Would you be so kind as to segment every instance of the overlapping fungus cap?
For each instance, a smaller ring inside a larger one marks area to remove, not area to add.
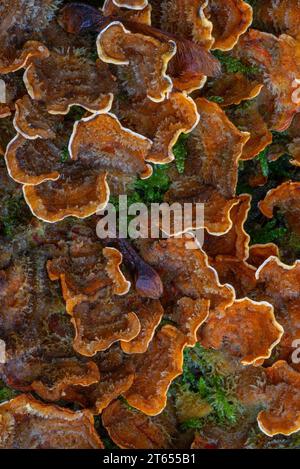
[[[294,370],[284,361],[281,360],[276,362],[273,366],[265,370],[267,378],[267,384],[265,392],[265,403],[267,408],[259,413],[257,420],[261,430],[269,436],[273,436],[278,434],[289,435],[300,430],[299,408],[300,396],[300,374]]]
[[[124,178],[124,184],[138,175],[148,178],[153,171],[144,161],[152,143],[148,139],[122,127],[114,115],[97,113],[75,124],[70,138],[73,123],[68,117],[52,116],[46,112],[44,107],[26,96],[18,102],[17,111],[14,121],[15,127],[24,135],[18,134],[8,145],[5,157],[10,175],[18,182],[24,184],[24,196],[34,215],[47,222],[56,222],[70,216],[84,218],[105,207],[109,198],[110,190],[106,179],[108,172],[110,181],[114,178],[120,179],[121,174]],[[68,147],[68,142],[72,160],[64,157]],[[118,184],[122,186],[119,179]]]
[[[29,4],[27,0],[2,0],[0,8],[0,42],[1,46],[0,73],[10,73],[22,68],[27,62],[30,57],[44,57],[48,55],[48,50],[41,42],[34,40],[39,32],[45,28],[53,17],[56,8],[59,2],[52,0],[35,0]],[[11,20],[12,16],[14,20]]]
[[[176,419],[172,413],[166,411],[159,415],[154,417],[150,417],[129,407],[126,403],[119,400],[116,400],[107,407],[103,412],[102,417],[102,421],[111,438],[120,448],[127,449],[142,449],[146,448],[151,449],[167,449],[173,447],[172,438],[174,435],[174,428],[176,424]]]
[[[118,344],[115,344],[106,351],[98,353],[94,360],[98,367],[100,372],[100,380],[96,383],[86,386],[70,385],[67,389],[65,399],[71,402],[75,402],[84,408],[88,408],[95,414],[100,414],[111,402],[129,389],[133,383],[134,375],[134,367],[132,361],[132,356],[124,354]]]
[[[72,384],[86,386],[99,381],[99,372],[96,364],[75,355],[72,345],[73,335],[72,328],[62,306],[61,301],[47,276],[45,265],[47,255],[40,245],[39,250],[31,248],[31,255],[20,253],[9,261],[7,267],[1,271],[1,286],[0,295],[1,299],[0,316],[0,338],[5,342],[6,352],[6,362],[0,366],[1,379],[8,385],[16,389],[24,391],[34,391],[47,400],[58,400],[63,397],[68,386]],[[35,311],[39,311],[38,318]]]
[[[151,144],[147,138],[128,129],[123,127],[118,120],[113,114],[108,113],[106,114],[95,114],[76,123],[69,144],[69,150],[72,159],[81,161],[88,165],[92,164],[94,168],[99,167],[103,171],[121,174],[136,176],[138,175],[142,178],[147,178],[152,174],[152,170],[150,166],[145,163]]]
[[[151,7],[148,2],[144,2],[145,6],[138,9],[134,9],[128,6],[124,7],[123,5],[118,5],[112,0],[105,0],[104,4],[102,9],[104,16],[114,16],[121,17],[127,20],[133,21],[150,25],[151,23]]]
[[[184,235],[179,238],[175,237],[157,241],[153,240],[141,240],[138,244],[140,253],[144,260],[152,266],[159,274],[164,286],[164,296],[162,300],[163,305],[168,307],[177,305],[181,309],[182,317],[185,317],[185,308],[190,311],[191,303],[190,299],[194,301],[194,306],[197,307],[197,300],[201,300],[199,306],[204,299],[209,301],[211,310],[218,308],[222,309],[232,304],[234,300],[234,291],[227,285],[220,285],[217,274],[213,268],[209,266],[207,255],[198,247],[193,238]],[[204,302],[201,306],[205,306]]]
[[[205,324],[200,331],[200,343],[207,348],[221,349],[224,347],[232,355],[238,357],[243,365],[259,365],[266,359],[270,357],[273,349],[279,342],[283,334],[283,329],[275,319],[273,307],[270,303],[264,302],[258,302],[245,298],[246,299],[237,300],[230,306],[223,311],[210,314]]]
[[[268,33],[250,29],[246,34],[242,36],[234,50],[234,55],[250,64],[260,68],[265,85],[257,99],[260,111],[271,129],[281,131],[286,130],[289,126],[295,113],[298,113],[299,103],[299,85],[298,80],[300,69],[300,62],[296,53],[297,47],[297,42],[291,37],[284,34],[278,37]]]
[[[230,217],[230,212],[233,206],[239,203],[238,199],[235,197],[238,171],[238,163],[244,147],[249,137],[248,133],[239,131],[229,120],[224,112],[218,105],[203,98],[199,98],[195,100],[200,118],[199,122],[187,140],[188,157],[185,166],[185,175],[176,175],[171,178],[172,184],[165,196],[165,201],[170,203],[177,202],[192,202],[205,203],[204,214],[204,226],[210,234],[220,234],[225,233],[231,228],[232,224]]]
[[[138,102],[134,101],[129,103],[120,102],[116,104],[117,109],[116,111],[121,120],[126,126],[147,137],[152,141],[152,145],[146,157],[147,161],[159,164],[171,162],[175,158],[172,149],[178,138],[181,133],[188,133],[192,131],[198,123],[199,117],[194,101],[183,93],[177,92],[171,92],[163,102],[159,103],[155,103],[146,98]]]
[[[279,3],[274,0],[265,0],[254,5],[254,23],[256,27],[270,32],[283,33],[287,34],[297,39],[299,36],[299,29],[300,7],[297,0],[281,0]]]
[[[299,235],[300,233],[300,227],[298,214],[300,209],[300,183],[288,181],[283,183],[274,189],[270,190],[267,194],[264,200],[259,203],[259,207],[262,213],[268,218],[272,218],[276,208],[282,212],[290,228]]]
[[[133,83],[135,95],[146,96],[153,101],[158,102],[165,100],[166,94],[172,89],[172,81],[166,74],[167,65],[176,52],[176,45],[173,41],[165,42],[161,42],[155,38],[138,33],[133,33],[126,29],[121,22],[114,21],[101,31],[97,39],[97,48],[100,59],[105,62],[125,66],[130,78],[128,82]]]
[[[135,291],[128,292],[130,284],[125,278],[120,269],[122,256],[116,248],[107,247],[102,250],[100,241],[90,241],[85,232],[82,236],[76,237],[71,243],[67,255],[49,261],[47,266],[49,275],[52,280],[61,280],[63,294],[66,304],[67,312],[71,315],[76,334],[74,341],[74,349],[85,356],[93,356],[99,351],[103,351],[107,349],[115,342],[121,341],[121,347],[128,354],[145,352],[163,315],[163,310],[159,301],[139,297]]]
[[[248,256],[250,236],[246,232],[244,226],[247,219],[251,204],[251,196],[247,194],[238,196],[239,203],[231,209],[230,216],[232,223],[232,227],[226,234],[218,236],[213,236],[205,232],[205,240],[203,249],[210,258],[215,258],[218,256],[229,256],[236,259],[242,260],[246,260]]]
[[[292,266],[281,263],[277,257],[271,256],[260,266],[256,273],[256,277],[258,282],[257,289],[258,287],[257,297],[266,299],[274,305],[276,318],[283,327],[285,332],[280,344],[281,348],[280,357],[285,358],[290,362],[293,349],[293,341],[300,338],[299,321],[299,304],[300,306],[299,293],[300,265],[299,260]]]
[[[141,355],[137,354],[133,358],[135,366],[135,375],[132,386],[123,394],[130,405],[141,411],[147,415],[157,415],[165,408],[167,401],[167,392],[171,383],[176,377],[182,373],[183,359],[183,350],[187,343],[187,339],[183,333],[175,327],[167,325],[161,328],[156,334],[151,342],[147,351]]]
[[[26,94],[22,98],[16,101],[15,106],[14,126],[20,135],[21,134],[25,139],[34,140],[38,138],[47,140],[48,139],[54,139],[56,136],[58,124],[63,121],[59,117],[51,116],[47,111],[46,107],[40,103],[33,100]]]
[[[76,412],[59,407],[42,403],[38,401],[29,395],[21,395],[13,399],[0,405],[0,447],[8,449],[101,449],[104,447],[94,427],[94,423],[92,414],[86,410]]]
[[[260,79],[255,78],[251,78],[242,73],[238,72],[239,73],[224,73],[210,83],[205,91],[207,92],[207,96],[212,97],[219,96],[221,99],[220,106],[224,108],[234,105],[238,105],[245,101],[252,99],[258,96],[263,86]]]
[[[252,9],[246,2],[239,0],[195,0],[191,1],[185,0],[176,0],[171,3],[166,0],[159,1],[155,0],[151,4],[153,7],[154,25],[158,25],[165,31],[176,34],[180,37],[184,37],[199,43],[208,49],[212,48],[224,50],[230,50],[237,42],[239,38],[247,29],[252,21]],[[180,16],[180,22],[177,20]]]
[[[262,117],[257,107],[257,103],[253,102],[247,109],[237,108],[229,111],[228,115],[231,121],[241,130],[249,132],[250,137],[245,145],[240,160],[249,160],[254,158],[269,145],[272,143],[272,133],[268,130],[268,126]]]
[[[0,75],[0,119],[9,116],[14,113],[15,107],[15,103],[17,99],[23,96],[26,91],[22,79],[18,74],[14,73],[4,75]]]
[[[73,105],[79,105],[91,112],[106,111],[110,110],[115,89],[114,86],[114,78],[111,74],[107,65],[100,61],[94,62],[79,55],[78,52],[70,50],[64,51],[57,52],[53,51],[45,58],[36,58],[30,61],[30,65],[26,69],[24,76],[24,82],[28,92],[32,99],[45,102],[47,111],[52,114],[67,114]]]
[[[61,256],[52,259],[48,261],[47,266],[48,273],[51,280],[61,280],[64,286],[64,292],[66,301],[79,295],[93,295],[103,288],[111,286],[114,293],[120,295],[127,293],[130,287],[130,282],[127,281],[120,269],[122,261],[122,255],[114,248],[103,248],[99,240],[95,240],[95,237],[91,229],[75,226],[71,231],[71,238],[68,242]]]

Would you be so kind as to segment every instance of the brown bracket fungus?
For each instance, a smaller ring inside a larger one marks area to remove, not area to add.
[[[76,412],[56,406],[45,404],[36,400],[29,395],[20,395],[14,399],[0,405],[0,447],[8,449],[73,449],[77,448],[86,449],[102,449],[103,445],[94,427],[92,414],[87,410]]]
[[[105,62],[129,67],[132,73],[134,73],[137,85],[150,99],[156,102],[163,101],[173,85],[171,80],[166,74],[168,63],[176,52],[176,44],[171,40],[167,43],[159,42],[157,39],[137,33],[132,33],[124,27],[122,23],[116,21],[111,23],[99,33],[97,40],[97,48],[100,59]]]
[[[283,329],[275,319],[274,312],[272,305],[266,302],[258,302],[245,298],[246,299],[237,300],[230,306],[220,313],[216,312],[211,314],[200,332],[200,342],[204,347],[219,349],[223,347],[232,354],[240,359],[243,365],[254,365],[259,364],[270,357],[273,349],[279,342],[283,334]]]

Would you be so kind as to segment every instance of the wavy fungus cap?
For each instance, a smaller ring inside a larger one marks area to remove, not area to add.
[[[101,449],[104,447],[94,427],[93,415],[87,410],[76,412],[56,406],[45,404],[36,400],[31,395],[21,395],[13,399],[0,405],[0,447],[7,449],[73,449],[77,448],[86,449]]]
[[[173,147],[181,133],[189,133],[195,128],[199,120],[199,115],[194,101],[183,93],[177,92],[171,92],[168,97],[162,103],[155,103],[146,98],[137,102],[134,101],[130,104],[120,102],[117,106],[117,113],[122,121],[130,128],[134,129],[138,133],[147,137],[153,142],[150,150],[146,158],[147,161],[158,164],[164,164],[174,160]]]
[[[59,4],[58,0],[34,0],[30,3],[26,0],[2,0],[0,8],[0,73],[10,73],[23,68],[31,57],[46,57],[49,53],[48,49],[40,42],[36,41],[39,37],[40,32],[44,30],[52,19]]]
[[[76,356],[72,347],[73,333],[68,320],[61,310],[61,301],[53,289],[45,271],[45,254],[31,247],[31,255],[19,254],[17,258],[11,261],[7,268],[1,271],[0,310],[0,323],[1,339],[5,342],[6,350],[6,362],[0,365],[1,380],[16,389],[24,391],[35,391],[45,400],[58,400],[65,396],[66,389],[72,384],[76,385],[89,386],[99,380],[99,372],[96,364]],[[38,321],[35,314],[36,310],[40,311]]]
[[[57,124],[62,121],[59,117],[51,116],[43,105],[32,100],[28,95],[24,95],[22,98],[16,101],[15,106],[14,126],[19,134],[20,134],[26,139],[33,140],[37,138],[46,139],[44,140],[56,138]]]
[[[171,383],[176,377],[182,373],[183,359],[183,350],[186,345],[186,337],[176,328],[167,324],[161,328],[156,334],[151,342],[147,352],[141,356],[137,355],[134,357],[136,370],[134,380],[132,386],[124,395],[129,404],[148,415],[157,415],[165,408],[167,401],[167,392]]]
[[[275,319],[273,306],[269,303],[265,302],[256,302],[250,299],[246,298],[245,299],[237,300],[230,306],[220,313],[215,312],[209,316],[204,326],[200,332],[200,342],[204,347],[209,348],[220,349],[224,347],[232,355],[238,357],[243,365],[260,365],[262,361],[270,357],[273,349],[280,341],[284,331],[282,327]]]
[[[234,105],[238,105],[245,101],[251,100],[258,96],[264,86],[259,80],[252,78],[251,79],[244,74],[239,72],[240,73],[224,73],[212,82],[207,90],[208,96],[214,97],[218,95],[221,99],[220,107],[225,108]]]
[[[296,233],[300,233],[300,226],[298,216],[294,215],[298,213],[300,206],[300,182],[295,182],[288,181],[283,183],[279,186],[269,191],[264,199],[259,203],[259,207],[262,213],[268,218],[272,218],[275,208],[280,209],[283,213],[289,225]]]
[[[168,63],[176,52],[176,44],[172,41],[166,42],[162,42],[152,37],[137,33],[133,33],[126,29],[121,22],[114,21],[100,32],[97,39],[97,44],[98,54],[101,60],[108,63],[124,66],[128,66],[129,72],[133,74],[135,79],[137,94],[140,90],[140,95],[147,95],[149,99],[158,102],[163,101],[168,93],[173,87],[172,81],[166,74]]]
[[[82,107],[91,112],[104,112],[110,110],[113,98],[114,86],[114,78],[111,74],[107,65],[99,61],[95,63],[86,59],[71,51],[57,52],[52,51],[48,57],[43,59],[33,59],[24,74],[24,82],[31,98],[40,101],[44,101],[48,112],[51,114],[67,114],[72,106],[77,105]]]
[[[190,135],[186,144],[188,157],[185,163],[185,175],[176,174],[171,176],[172,183],[169,190],[165,195],[165,201],[170,203],[183,202],[204,203],[204,226],[210,234],[219,235],[228,232],[232,226],[230,215],[233,206],[239,204],[239,199],[235,197],[238,174],[238,163],[245,145],[249,138],[249,134],[238,130],[218,105],[203,98],[199,98],[195,100],[200,118],[199,122]],[[198,228],[193,214],[192,230]]]
[[[161,421],[160,416],[152,418],[131,408],[120,400],[116,400],[107,407],[103,412],[102,417],[102,421],[112,440],[122,449],[158,449],[171,447],[171,436],[168,432],[168,427],[164,426],[164,421]]]
[[[299,310],[300,302],[299,298],[300,262],[296,261],[292,266],[287,265],[281,262],[277,257],[271,256],[259,267],[256,273],[259,288],[258,295],[268,299],[274,305],[276,317],[283,327],[285,332],[281,342],[282,352],[281,358],[287,358],[288,361],[292,360],[292,352],[294,348],[294,340],[300,339],[299,314]]]
[[[123,127],[118,120],[113,114],[95,114],[75,123],[73,132],[69,142],[69,151],[72,159],[95,163],[95,165],[99,164],[102,170],[129,174],[138,175],[142,178],[148,178],[152,173],[152,168],[145,163],[149,151],[151,147],[151,141],[143,136]]]
[[[256,2],[254,9],[254,24],[260,27],[258,28],[287,34],[297,39],[299,38],[299,30],[300,6],[297,0],[281,0],[279,3],[275,0],[265,0],[262,2]]]
[[[267,409],[260,412],[257,418],[260,429],[269,436],[274,436],[278,434],[286,435],[290,435],[300,430],[299,408],[300,396],[300,374],[294,370],[284,361],[280,360],[275,363],[272,367],[266,369],[267,382],[266,395],[266,403]]]
[[[247,220],[251,205],[251,196],[247,194],[239,195],[239,203],[232,208],[230,212],[230,216],[232,223],[232,227],[226,234],[218,236],[213,236],[205,232],[205,242],[203,248],[207,255],[211,258],[215,258],[220,255],[225,256],[229,256],[236,259],[243,260],[247,260],[249,253],[249,245],[250,237],[246,232],[244,227],[246,220]]]
[[[216,271],[209,265],[207,255],[195,244],[193,249],[188,248],[189,243],[195,242],[185,235],[180,238],[170,238],[166,240],[152,241],[141,240],[139,247],[140,253],[144,260],[157,270],[160,276],[164,285],[166,297],[163,301],[167,304],[175,304],[181,299],[180,307],[183,315],[185,306],[190,310],[190,303],[184,298],[196,300],[210,300],[210,310],[217,308],[223,309],[232,304],[234,300],[234,290],[229,286],[220,284]]]
[[[234,54],[241,59],[251,64],[260,68],[260,72],[264,80],[265,85],[257,99],[260,106],[260,110],[268,125],[273,130],[283,131],[288,128],[294,116],[299,110],[299,87],[300,63],[297,51],[297,42],[291,37],[284,34],[278,37],[268,33],[250,29],[241,39],[234,50]]]
[[[228,111],[228,115],[231,120],[240,130],[248,132],[250,136],[243,149],[243,151],[240,159],[243,161],[250,160],[254,158],[268,146],[272,143],[272,134],[268,128],[267,124],[261,115],[257,107],[257,104],[254,102],[245,110],[237,108],[231,111]]]
[[[113,0],[113,3],[117,6],[122,8],[126,8],[136,10],[141,10],[148,6],[148,0]]]
[[[209,50],[211,48],[225,50],[230,50],[237,42],[240,36],[245,32],[252,22],[252,9],[247,3],[241,0],[232,0],[228,1],[222,0],[175,0],[171,2],[167,0],[155,0],[151,3],[153,7],[154,24],[159,26],[164,30],[199,43]]]
[[[115,16],[123,18],[132,21],[149,25],[151,25],[151,5],[148,4],[148,2],[144,2],[146,6],[139,9],[133,9],[128,7],[124,8],[123,6],[119,6],[112,0],[105,0],[104,4],[102,9],[104,16]]]
[[[106,207],[109,196],[109,189],[106,180],[106,173],[98,173],[92,170],[85,170],[80,166],[70,166],[63,170],[58,180],[54,181],[45,181],[38,185],[27,185],[23,186],[24,197],[33,214],[38,218],[49,223],[54,223],[68,217],[73,216],[79,218],[85,218]]]

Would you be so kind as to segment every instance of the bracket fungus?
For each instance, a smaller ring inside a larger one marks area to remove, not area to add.
[[[114,86],[114,78],[110,73],[108,67],[103,63],[99,61],[95,63],[90,60],[85,59],[74,53],[68,51],[65,53],[51,52],[47,58],[31,60],[30,64],[26,69],[24,76],[24,82],[29,94],[32,99],[45,102],[47,110],[50,114],[67,114],[72,106],[80,106],[91,112],[104,112],[110,110],[113,98]]]
[[[280,324],[275,319],[273,306],[266,302],[258,302],[245,298],[246,299],[237,300],[222,312],[218,313],[217,311],[210,315],[200,333],[200,342],[204,347],[219,349],[223,347],[235,356],[238,357],[243,365],[260,365],[262,362],[270,357],[273,349],[280,341],[284,331]]]
[[[145,413],[147,415],[158,415],[164,408],[167,401],[167,391],[172,381],[182,372],[183,360],[183,350],[186,344],[186,337],[179,330],[172,326],[166,325],[161,328],[154,337],[146,353],[135,357],[135,364],[136,368],[135,377],[132,385],[128,391],[123,394],[130,405]]]
[[[298,372],[294,370],[284,361],[280,360],[275,363],[272,367],[266,369],[267,383],[265,395],[266,410],[261,411],[258,415],[258,425],[263,432],[269,436],[273,436],[278,434],[289,435],[298,431],[300,427],[299,414],[299,396],[300,376]]]
[[[204,226],[209,233],[219,235],[228,232],[232,225],[230,217],[230,211],[240,201],[235,197],[238,174],[238,163],[245,145],[249,138],[249,133],[240,131],[230,122],[225,113],[218,105],[203,98],[198,98],[195,100],[200,118],[199,122],[190,135],[187,142],[188,158],[186,162],[184,175],[176,175],[171,179],[172,183],[169,190],[165,195],[165,201],[170,203],[179,202],[191,202],[204,203]],[[193,230],[198,227],[192,226]]]
[[[188,0],[110,0],[82,3],[57,0],[1,0],[0,5],[0,155],[0,257],[0,402],[0,439],[0,448],[102,448],[111,441],[123,449],[220,448],[267,447],[300,443],[290,435],[300,430],[300,382],[299,349],[294,346],[300,342],[300,267],[299,254],[300,223],[299,142],[300,81],[298,1]],[[110,232],[104,240],[98,229],[106,207],[113,210],[117,222],[123,217],[118,195],[127,195],[128,202],[141,202],[147,210],[154,201],[160,210],[154,233],[147,233],[129,241]],[[175,225],[176,214],[166,224],[162,213],[166,203],[193,206],[190,213],[181,217],[181,228]],[[191,231],[200,228],[204,234],[202,240]]]
[[[99,57],[103,62],[119,65],[128,66],[131,72],[134,74],[137,85],[137,94],[140,88],[141,96],[146,95],[150,99],[156,102],[163,101],[168,93],[172,88],[172,82],[166,73],[168,63],[176,52],[176,45],[171,39],[168,43],[159,42],[157,39],[137,33],[133,33],[126,29],[122,23],[116,21],[111,23],[99,33],[97,40],[97,48]]]
[[[298,76],[300,71],[300,61],[296,53],[297,47],[296,41],[291,37],[284,34],[278,37],[271,34],[259,31],[250,28],[247,33],[243,35],[233,52],[235,56],[255,66],[259,67],[265,85],[258,97],[259,108],[270,129],[280,131],[286,130],[289,126],[294,116],[298,112],[299,104],[298,94],[299,92]]]
[[[162,29],[169,32],[178,34],[199,43],[209,49],[211,48],[225,50],[231,50],[237,42],[239,38],[248,28],[252,21],[252,9],[247,3],[241,0],[195,0],[191,1],[185,0],[176,0],[171,3],[166,0],[154,0],[151,4],[153,3],[154,15]],[[177,21],[180,16],[181,22]]]
[[[68,409],[42,403],[38,401],[29,395],[21,395],[11,400],[0,405],[0,447],[7,449],[73,449],[77,448],[86,449],[102,449],[103,445],[94,427],[92,414],[87,410],[75,412]]]
[[[129,128],[133,128],[137,132],[142,135],[146,136],[152,141],[152,145],[145,159],[149,162],[157,164],[165,164],[174,160],[173,148],[181,133],[189,133],[197,126],[199,119],[199,115],[194,101],[183,93],[177,92],[171,92],[168,97],[162,103],[155,103],[146,98],[138,102],[133,102],[129,108],[128,103],[122,106],[122,102],[117,105],[117,113]]]
[[[171,448],[171,436],[168,431],[168,426],[164,424],[164,420],[159,416],[151,418],[144,414],[133,409],[130,409],[130,407],[118,399],[105,409],[102,416],[102,421],[104,426],[112,439],[120,448],[129,449],[142,449],[147,448],[152,449]]]

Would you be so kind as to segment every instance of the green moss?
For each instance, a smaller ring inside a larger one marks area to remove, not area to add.
[[[188,153],[187,146],[187,140],[189,136],[189,134],[181,134],[173,148],[173,153],[175,157],[175,161],[176,167],[179,173],[183,175],[185,168],[185,161],[187,157]]]
[[[251,240],[251,244],[264,244],[268,243],[273,242],[280,244],[286,236],[288,232],[287,227],[282,224],[282,219],[280,222],[277,217],[262,225],[260,229],[256,229],[250,232]]]
[[[260,163],[261,169],[263,176],[268,177],[269,173],[269,167],[267,155],[268,155],[268,151],[269,150],[265,149],[258,155],[257,159],[258,159]]]
[[[17,395],[17,393],[11,389],[7,387],[0,381],[0,403],[7,401],[13,398]]]
[[[168,167],[165,165],[162,166],[156,165],[153,168],[153,173],[151,177],[145,180],[139,179],[136,180],[133,185],[132,188],[139,197],[141,201],[147,205],[154,203],[159,203],[163,201],[163,197],[165,193],[166,193],[170,186],[170,179],[167,173]]]
[[[204,422],[203,419],[193,418],[192,419],[186,420],[181,426],[182,430],[187,430],[192,429],[197,430],[201,430],[202,427]]]
[[[218,364],[220,360],[219,352],[216,352],[204,349],[199,343],[193,348],[186,348],[184,352],[184,359],[183,372],[182,376],[175,381],[171,388],[170,393],[176,396],[176,392],[182,392],[183,388],[198,394],[199,398],[207,402],[212,408],[212,412],[206,417],[199,419],[191,419],[183,423],[183,428],[195,428],[199,429],[205,422],[210,421],[222,426],[234,425],[243,411],[242,405],[238,402],[232,391],[227,377],[220,374],[218,370]]]
[[[68,149],[68,147],[66,146],[62,149],[60,157],[60,162],[62,163],[67,162],[70,157]]]
[[[218,104],[222,104],[224,102],[224,98],[220,96],[212,96],[208,97],[209,100]]]
[[[0,222],[1,230],[5,236],[12,239],[19,227],[26,222],[28,214],[30,213],[21,194],[17,194],[19,195],[9,196],[2,200],[1,215]]]
[[[214,56],[219,60],[225,72],[230,74],[241,73],[246,75],[250,75],[259,73],[259,67],[251,65],[247,65],[242,62],[238,58],[230,56],[229,54],[218,50],[213,51]]]

